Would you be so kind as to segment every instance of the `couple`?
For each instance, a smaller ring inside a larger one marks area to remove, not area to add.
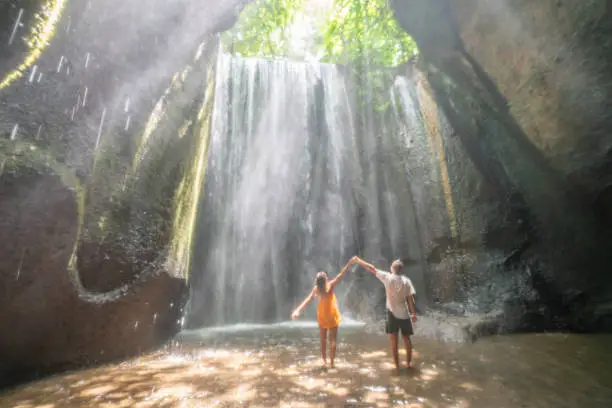
[[[334,290],[335,285],[353,263],[358,263],[374,275],[384,284],[386,293],[386,326],[385,330],[389,335],[393,357],[396,369],[399,370],[398,333],[401,330],[406,349],[408,369],[411,365],[412,353],[412,346],[410,337],[413,333],[412,323],[416,321],[416,313],[414,299],[415,291],[411,280],[407,277],[399,274],[404,265],[402,261],[396,259],[391,265],[391,273],[379,270],[359,257],[353,256],[334,279],[328,280],[326,272],[318,272],[315,279],[315,284],[311,292],[307,297],[295,310],[292,314],[292,319],[297,319],[302,311],[315,296],[318,298],[317,317],[320,331],[321,353],[324,367],[327,367],[326,348],[327,331],[329,330],[330,354],[330,362],[333,369],[336,347],[337,331],[341,318]]]

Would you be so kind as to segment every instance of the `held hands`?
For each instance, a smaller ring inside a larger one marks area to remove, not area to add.
[[[376,268],[372,265],[368,263],[357,255],[355,255],[350,259],[349,263],[355,263],[362,267],[363,267],[371,273],[375,275],[376,275]]]
[[[361,259],[356,255],[351,258],[350,259],[347,264],[347,267],[352,265],[355,264],[361,265]]]
[[[358,264],[359,262],[359,258],[356,256],[354,256],[347,262],[346,267],[347,269],[351,267],[354,264]]]
[[[292,320],[296,320],[299,317],[300,313],[298,310],[295,310],[291,315]]]

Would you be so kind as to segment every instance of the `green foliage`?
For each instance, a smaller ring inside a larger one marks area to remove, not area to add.
[[[333,11],[324,34],[325,58],[327,62],[352,64],[358,67],[365,65],[373,68],[392,67],[407,61],[416,54],[416,44],[397,24],[390,7],[386,4],[386,0],[335,0]]]
[[[373,108],[379,111],[385,111],[389,105],[388,89],[395,74],[389,68],[398,66],[416,55],[417,49],[414,41],[397,23],[390,6],[383,0],[334,0],[334,8],[324,34],[325,62],[346,64],[351,66],[356,80],[359,84],[360,101],[363,108]]]
[[[234,54],[244,56],[257,56],[264,57],[285,56],[289,53],[291,25],[305,0],[258,0],[245,8],[237,25],[222,35],[222,42],[226,49]]]
[[[322,62],[348,65],[358,86],[362,106],[384,111],[389,105],[388,90],[395,73],[390,69],[406,62],[417,54],[416,44],[397,23],[392,11],[386,0],[329,0],[331,8],[327,13],[319,0],[317,6],[313,0],[258,0],[245,9],[236,27],[224,34],[222,39],[226,50],[236,55],[266,57],[292,57],[318,54]],[[296,46],[301,37],[302,42]],[[309,37],[306,42],[303,37]]]
[[[367,65],[372,68],[383,67],[394,67],[406,61],[416,54],[416,44],[397,24],[390,7],[386,4],[386,0],[333,0],[333,6],[325,19],[317,22],[312,21],[317,8],[309,4],[309,0],[258,0],[244,9],[237,26],[223,34],[222,39],[225,48],[233,54],[245,56],[274,57],[289,57],[292,36],[297,35],[294,24],[297,16],[306,18],[314,31],[307,34],[315,37],[310,54],[323,54],[322,61],[331,63],[350,64],[354,66]]]

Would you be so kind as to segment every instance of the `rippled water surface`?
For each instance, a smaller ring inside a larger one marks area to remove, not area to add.
[[[301,407],[337,406],[346,407],[390,407],[394,406],[423,407],[491,408],[516,407],[603,407],[612,408],[612,336],[547,334],[503,336],[482,339],[472,344],[447,344],[424,338],[415,338],[415,368],[394,377],[386,337],[368,333],[356,323],[341,327],[337,366],[334,370],[323,371],[320,367],[317,329],[314,323],[266,326],[237,326],[181,333],[172,347],[125,362],[57,376],[23,386],[0,395],[0,406],[28,408],[91,407],[270,407],[274,406]]]

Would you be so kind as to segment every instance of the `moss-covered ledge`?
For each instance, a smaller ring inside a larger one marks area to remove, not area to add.
[[[67,369],[129,356],[160,344],[176,331],[180,314],[180,300],[185,292],[185,282],[163,273],[151,274],[112,293],[98,294],[87,292],[80,286],[77,271],[71,269],[78,241],[83,208],[81,184],[72,171],[55,161],[52,155],[30,144],[3,141],[0,145],[0,239],[3,244],[0,260],[0,287],[2,291],[2,306],[0,310],[0,321],[7,329],[0,340],[0,357],[3,362],[0,372],[0,385],[15,383],[59,370]]]
[[[3,61],[0,96],[9,103],[0,105],[0,114],[4,119],[0,134],[0,232],[6,245],[0,249],[0,287],[7,296],[0,298],[0,324],[16,329],[0,341],[0,386],[56,371],[133,355],[170,339],[180,328],[182,309],[186,299],[193,226],[204,173],[213,96],[217,46],[216,32],[233,24],[244,3],[237,0],[217,8],[199,4],[179,4],[171,14],[156,13],[162,23],[146,27],[152,32],[165,33],[165,23],[174,29],[168,43],[152,48],[156,36],[142,33],[126,44],[124,55],[128,62],[113,57],[116,47],[95,35],[129,16],[129,7],[111,22],[97,18],[96,12],[108,7],[104,3],[73,0],[49,2],[66,6],[62,13],[54,6],[43,27],[46,34],[36,55],[31,47],[23,46]],[[129,113],[124,106],[124,87],[144,74],[140,64],[147,64],[149,82],[134,85]],[[186,41],[169,57],[161,51],[175,45],[177,37]],[[176,23],[175,16],[194,27],[187,41],[184,27]],[[32,18],[36,10],[27,7],[22,16]],[[29,73],[36,71],[34,64],[38,69],[32,86]],[[31,0],[32,7],[39,7],[44,1]],[[58,59],[63,71],[55,76]],[[199,16],[205,14],[209,17],[203,25]],[[123,32],[135,28],[127,23]],[[4,22],[14,22],[14,13]],[[37,29],[28,22],[27,29]],[[137,48],[145,53],[130,52]],[[41,103],[53,99],[53,104]]]

